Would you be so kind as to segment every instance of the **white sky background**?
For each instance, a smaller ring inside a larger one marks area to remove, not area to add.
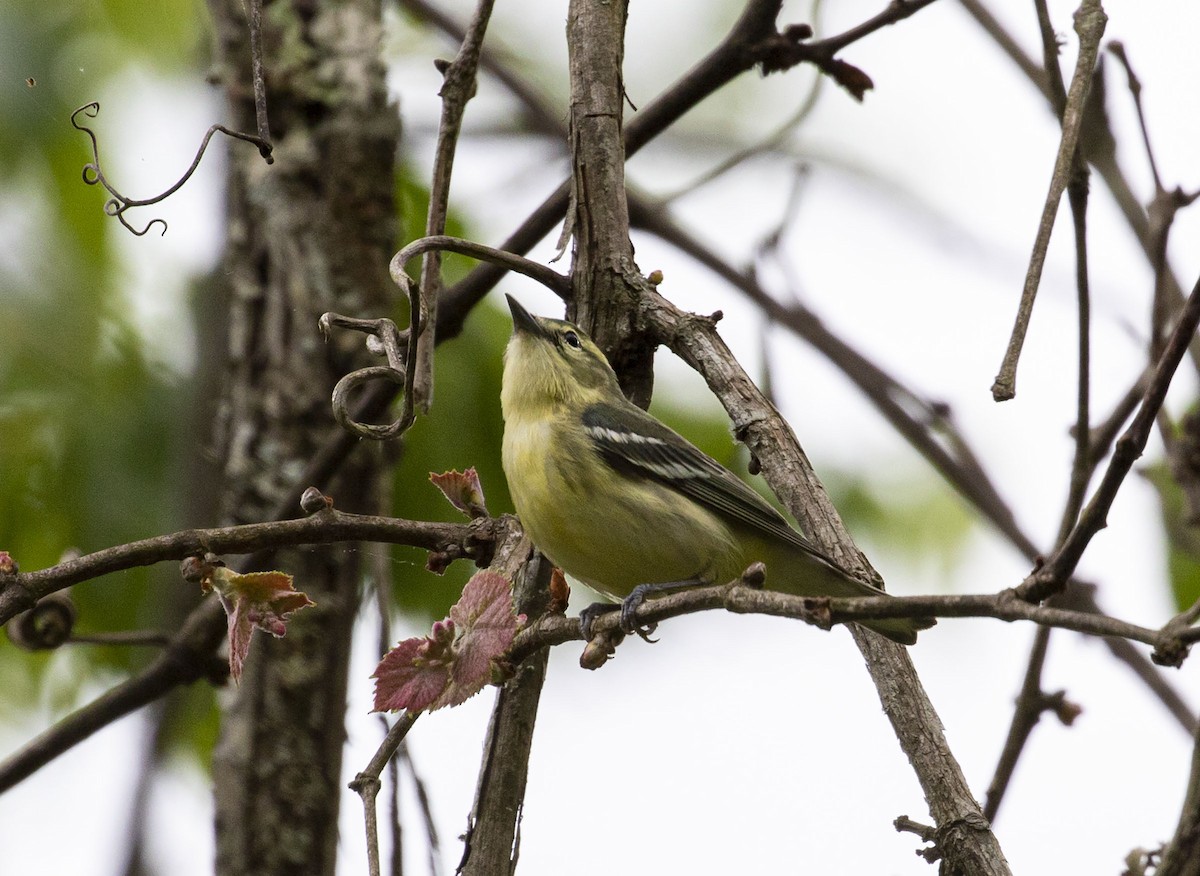
[[[842,57],[868,71],[877,86],[860,106],[830,83],[793,146],[814,168],[785,248],[807,304],[848,340],[920,393],[948,402],[1023,527],[1048,548],[1066,491],[1074,413],[1075,301],[1068,212],[1063,209],[1021,365],[1017,400],[996,406],[989,391],[1008,337],[1057,142],[1056,126],[1042,100],[954,2],[946,0],[849,48]],[[577,668],[578,647],[556,648],[539,717],[522,832],[522,873],[929,873],[914,836],[895,834],[890,822],[901,813],[927,822],[925,804],[850,638],[779,620],[712,614],[669,622],[655,647],[628,642],[615,662],[593,674]],[[1085,709],[1071,729],[1046,716],[1033,735],[995,827],[1014,872],[1119,872],[1126,852],[1171,837],[1192,752],[1189,738],[1103,646],[1074,635],[1056,633],[1043,683]],[[0,800],[0,838],[7,873],[116,873],[111,841],[124,835],[128,790],[122,762],[141,738],[138,718],[103,732]],[[981,799],[1003,742],[1033,632],[1029,625],[946,620],[910,651],[971,785]],[[770,356],[779,400],[816,468],[876,472],[881,496],[929,471],[826,361],[781,332],[770,333]],[[1145,87],[1143,100],[1165,184],[1200,187],[1194,144],[1200,140],[1200,63],[1191,44],[1200,22],[1196,4],[1107,0],[1108,38],[1123,40]],[[495,82],[483,80],[457,162],[453,199],[485,242],[498,243],[562,176],[562,152],[500,135],[512,106]],[[1107,412],[1141,367],[1152,277],[1099,179],[1092,178],[1093,416]],[[629,178],[650,191],[669,191],[785,119],[804,98],[812,74],[800,70],[767,79],[743,75],[728,99],[706,103],[683,121],[682,133],[632,159]],[[1079,571],[1101,585],[1100,603],[1119,616],[1153,626],[1170,616],[1155,496],[1137,475],[1130,476]],[[462,707],[423,717],[411,736],[412,752],[432,794],[447,873],[457,861],[492,695],[489,691]],[[760,159],[678,203],[679,219],[738,264],[778,221],[792,180],[789,161]],[[642,107],[703,53],[734,15],[732,3],[633,3],[626,66],[629,97]],[[179,315],[162,301],[161,277],[205,267],[219,241],[219,173],[214,165],[175,198],[197,191],[191,206],[163,205],[171,232],[130,242],[129,267],[148,328]],[[118,129],[148,131],[170,106],[179,142],[107,151],[149,191],[183,165],[220,105],[198,85],[137,80],[141,112]],[[752,372],[760,360],[760,323],[735,292],[651,237],[636,237],[639,266],[664,271],[663,294],[688,310],[725,310],[722,333]],[[947,576],[862,540],[893,592],[991,592],[1020,581],[1028,565],[985,527],[977,530],[963,563]],[[185,772],[159,783],[152,815],[164,873],[209,873],[212,850],[210,806],[201,780]],[[565,90],[565,2],[499,4],[491,33],[556,93]],[[403,64],[394,74],[410,149],[427,166],[437,111],[438,75],[425,60]],[[1123,76],[1110,62],[1109,102],[1124,166],[1143,201],[1152,191]],[[370,655],[363,651],[348,726],[347,778],[367,762],[379,740],[376,718],[368,718]],[[1200,271],[1195,207],[1181,216],[1173,235],[1172,262],[1186,289]],[[342,873],[365,873],[360,807],[345,792]],[[822,33],[835,34],[879,11],[883,1],[828,3]],[[685,392],[686,404],[708,404],[699,381],[663,353],[661,392]],[[996,4],[1029,53],[1039,55],[1031,4]],[[1051,2],[1068,76],[1074,65],[1073,3]],[[536,312],[561,314],[553,297],[515,278],[503,284]],[[1195,708],[1196,660],[1169,676]],[[411,872],[425,872],[417,822],[407,820]],[[35,829],[89,828],[70,848]],[[2,742],[8,751],[50,719],[45,716]],[[809,20],[806,5],[790,4],[780,23]],[[428,57],[452,54],[445,42],[423,42]],[[395,42],[411,50],[415,37],[401,32]],[[552,240],[531,255],[546,261]]]

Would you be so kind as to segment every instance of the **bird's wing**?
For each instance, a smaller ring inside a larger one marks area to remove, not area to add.
[[[617,471],[649,478],[677,490],[733,522],[747,526],[766,535],[783,541],[833,567],[838,566],[788,524],[785,518],[742,480],[682,437],[636,406],[618,406],[607,403],[598,403],[587,408],[582,415],[584,428],[604,459]]]

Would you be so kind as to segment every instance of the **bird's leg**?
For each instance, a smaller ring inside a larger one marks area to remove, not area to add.
[[[636,633],[644,640],[649,642],[656,641],[649,638],[656,627],[655,623],[639,628],[635,616],[638,609],[648,596],[661,594],[694,587],[704,584],[699,578],[678,581],[638,584],[620,604],[620,629],[627,634]]]
[[[656,624],[641,626],[636,624],[634,616],[638,607],[644,599],[646,594],[645,588],[659,585],[639,585],[621,604],[603,603],[593,603],[580,612],[580,621],[585,641],[592,641],[594,623],[603,615],[620,610],[621,616],[619,624],[618,641],[626,635],[635,633],[645,641],[653,644],[659,640],[650,638],[656,628]]]
[[[658,641],[650,638],[656,627],[656,623],[640,626],[636,623],[636,612],[648,596],[671,592],[702,585],[707,582],[697,579],[652,583],[645,583],[635,586],[628,596],[618,606],[610,603],[593,603],[581,611],[580,618],[584,639],[591,641],[594,622],[604,615],[620,608],[619,629],[626,634],[636,634],[644,640],[652,643]]]
[[[617,610],[619,606],[615,604],[604,602],[597,602],[589,605],[580,612],[580,620],[583,636],[586,641],[591,641],[593,637],[593,627],[596,621],[602,616]]]

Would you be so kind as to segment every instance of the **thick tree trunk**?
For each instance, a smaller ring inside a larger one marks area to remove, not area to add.
[[[395,237],[394,158],[400,125],[388,104],[380,55],[380,0],[352,0],[342,3],[276,0],[263,6],[264,65],[276,164],[267,168],[252,147],[231,148],[227,249],[223,270],[229,304],[225,333],[227,369],[216,420],[214,447],[224,466],[223,512],[227,521],[261,520],[278,500],[307,486],[293,482],[331,425],[330,391],[341,374],[363,364],[346,349],[324,345],[316,325],[326,310],[366,316],[386,312],[392,288],[386,269]],[[217,872],[224,874],[332,874],[335,868],[341,760],[350,636],[360,588],[359,553],[341,547],[280,554],[273,565],[289,572],[318,605],[296,616],[282,640],[257,633],[239,690],[225,717],[214,763],[217,830]],[[227,90],[235,125],[254,131],[248,24],[241,0],[212,0],[219,75]],[[372,455],[359,452],[330,484],[317,484],[345,510],[374,510],[373,485],[381,475]]]

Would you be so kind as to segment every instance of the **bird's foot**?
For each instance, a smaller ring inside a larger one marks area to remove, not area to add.
[[[637,622],[637,612],[648,596],[676,591],[706,583],[695,579],[691,580],[640,584],[635,587],[619,606],[608,603],[595,603],[590,605],[581,612],[580,618],[584,639],[590,642],[594,636],[594,624],[603,615],[619,609],[620,613],[618,626],[622,633],[629,635],[636,634],[645,641],[652,643],[659,641],[650,637],[657,627],[657,623],[641,624]]]
[[[620,605],[619,628],[627,635],[636,634],[649,644],[659,641],[650,637],[656,629],[657,624],[653,623],[642,626],[637,623],[636,613],[649,594],[667,589],[674,585],[648,584],[642,584],[635,587]]]
[[[618,625],[620,636],[636,634],[644,640],[652,643],[658,640],[650,638],[657,624],[639,625],[636,620],[637,610],[645,600],[647,594],[655,589],[657,585],[638,585],[621,604],[603,603],[593,603],[581,611],[580,620],[584,641],[592,641],[596,634],[594,624],[603,616],[619,610],[620,616]]]
[[[590,604],[580,612],[580,620],[584,641],[590,641],[595,637],[594,625],[597,620],[604,615],[616,611],[620,606],[610,603],[599,602]]]

